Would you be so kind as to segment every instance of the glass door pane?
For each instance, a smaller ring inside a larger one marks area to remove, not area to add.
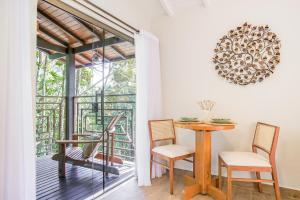
[[[43,1],[38,2],[37,62],[37,99],[36,110],[37,122],[36,127],[37,149],[37,199],[84,199],[92,196],[96,197],[116,186],[134,175],[135,108],[135,72],[134,45],[101,28],[88,23],[82,19],[72,15],[68,12]],[[113,129],[108,131],[108,126],[116,116],[120,116]]]

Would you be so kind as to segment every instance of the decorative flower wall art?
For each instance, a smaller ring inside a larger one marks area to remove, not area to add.
[[[262,26],[257,26],[245,23],[243,25],[231,30],[219,40],[216,46],[213,61],[215,64],[215,69],[220,76],[232,83],[242,85],[247,85],[251,83],[261,82],[266,78],[273,74],[277,64],[280,62],[280,50],[281,44],[279,39],[275,33],[271,32],[268,25]]]

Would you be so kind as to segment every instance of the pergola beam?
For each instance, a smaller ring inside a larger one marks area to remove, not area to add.
[[[57,42],[62,45],[66,47],[68,47],[68,43],[62,40],[56,36],[51,33],[47,30],[41,26],[39,26],[39,28],[40,32],[41,32]]]
[[[104,61],[109,63],[110,61],[111,63],[110,59],[106,58],[103,54],[104,53],[101,53],[98,49],[97,52],[101,57],[102,58],[104,58]]]
[[[126,55],[120,50],[116,47],[112,45],[111,48],[123,59],[127,59]]]
[[[55,52],[63,53],[63,54],[67,52],[67,48],[60,46],[52,44],[38,36],[37,39],[37,47],[41,49],[48,50],[57,51]]]
[[[54,24],[66,33],[70,35],[76,39],[76,40],[82,44],[84,44],[84,40],[83,40],[75,34],[62,25],[56,20],[54,19],[49,15],[42,11],[43,10],[38,9],[38,13],[43,17],[47,19],[49,21]]]
[[[66,56],[66,54],[60,53],[55,53],[50,55],[49,54],[49,59],[53,60],[58,59],[59,59]]]
[[[120,58],[111,59],[109,62],[105,61],[105,63],[111,63],[120,61],[124,60],[128,60],[136,57],[134,56],[136,55],[130,55],[129,57],[128,55],[126,59]],[[78,65],[77,68],[90,67],[94,65],[91,63],[83,65]]]
[[[128,56],[124,59],[122,58],[118,58],[112,59],[109,61],[113,62],[116,62],[124,60],[129,60],[130,59],[135,58],[135,55],[132,55]]]
[[[91,58],[88,57],[82,53],[78,55],[82,56],[81,57],[90,62],[91,62]]]
[[[81,46],[74,48],[74,53],[81,53],[87,51],[96,49],[101,48],[104,46],[106,47],[109,46],[120,43],[124,42],[125,41],[121,39],[116,37],[110,37],[112,38],[105,39],[105,42],[99,41],[92,43]]]
[[[73,17],[75,20],[83,26],[91,32],[89,33],[91,33],[97,38],[100,40],[101,40],[101,35],[97,34],[97,33],[96,29],[94,29],[86,22],[78,18],[74,17]]]
[[[78,64],[79,62],[79,65],[85,65],[83,64],[85,63],[80,60],[75,58],[75,60]]]

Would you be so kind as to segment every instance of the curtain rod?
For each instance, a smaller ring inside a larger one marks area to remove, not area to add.
[[[76,0],[72,0],[77,3],[81,6],[96,14],[101,17],[119,27],[128,32],[132,34],[134,34],[134,32],[131,32],[133,31],[127,29],[127,28],[122,26],[118,23],[117,23],[114,21],[113,21],[110,19],[104,16],[92,9],[87,6]],[[102,10],[100,8],[93,4],[88,1],[84,1],[87,3],[96,8],[101,10],[102,13]]]
[[[103,9],[91,2],[87,0],[84,0],[85,2],[94,7],[98,9],[102,12],[116,20],[120,22],[126,26],[133,30],[137,33],[141,32],[136,28],[130,25],[124,21],[115,16]],[[111,20],[106,18],[108,20],[113,23],[122,28],[125,29],[125,28],[120,26],[120,24],[118,24]],[[81,3],[76,0],[74,0],[78,3],[82,5],[82,3]],[[87,9],[91,10],[90,8]],[[100,15],[101,14],[97,13],[98,14]],[[105,18],[105,17],[101,15],[103,17]],[[127,28],[126,30],[128,31]]]

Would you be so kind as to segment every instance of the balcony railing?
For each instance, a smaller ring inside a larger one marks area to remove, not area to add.
[[[36,154],[39,158],[39,156],[48,155],[54,153],[58,151],[58,147],[55,143],[55,141],[64,137],[65,121],[65,98],[60,96],[36,96],[36,133],[37,149]]]
[[[122,158],[123,160],[132,161],[134,160],[134,154],[135,128],[135,94],[126,94],[122,95],[106,95],[104,102],[104,124],[106,124],[110,121],[111,117],[122,113],[122,117],[116,126],[116,130],[114,142],[114,150],[113,154]],[[75,112],[75,129],[77,133],[96,132],[102,132],[101,119],[100,115],[101,105],[101,98],[96,98],[96,96],[78,96],[74,98]],[[101,152],[102,148],[100,146],[99,151]]]
[[[116,126],[116,131],[114,141],[114,147],[111,153],[127,161],[134,161],[135,122],[135,94],[126,94],[122,95],[106,95],[104,101],[104,124],[106,124],[110,121],[111,117],[122,113],[122,117]],[[37,156],[52,154],[58,152],[58,147],[55,143],[55,140],[64,138],[65,128],[65,97],[49,96],[37,96],[37,122],[36,126],[37,135]],[[73,101],[74,103],[74,130],[78,133],[101,133],[102,131],[100,112],[101,108],[101,98],[96,98],[96,96],[76,96]],[[103,147],[100,147],[99,149],[100,153]]]

